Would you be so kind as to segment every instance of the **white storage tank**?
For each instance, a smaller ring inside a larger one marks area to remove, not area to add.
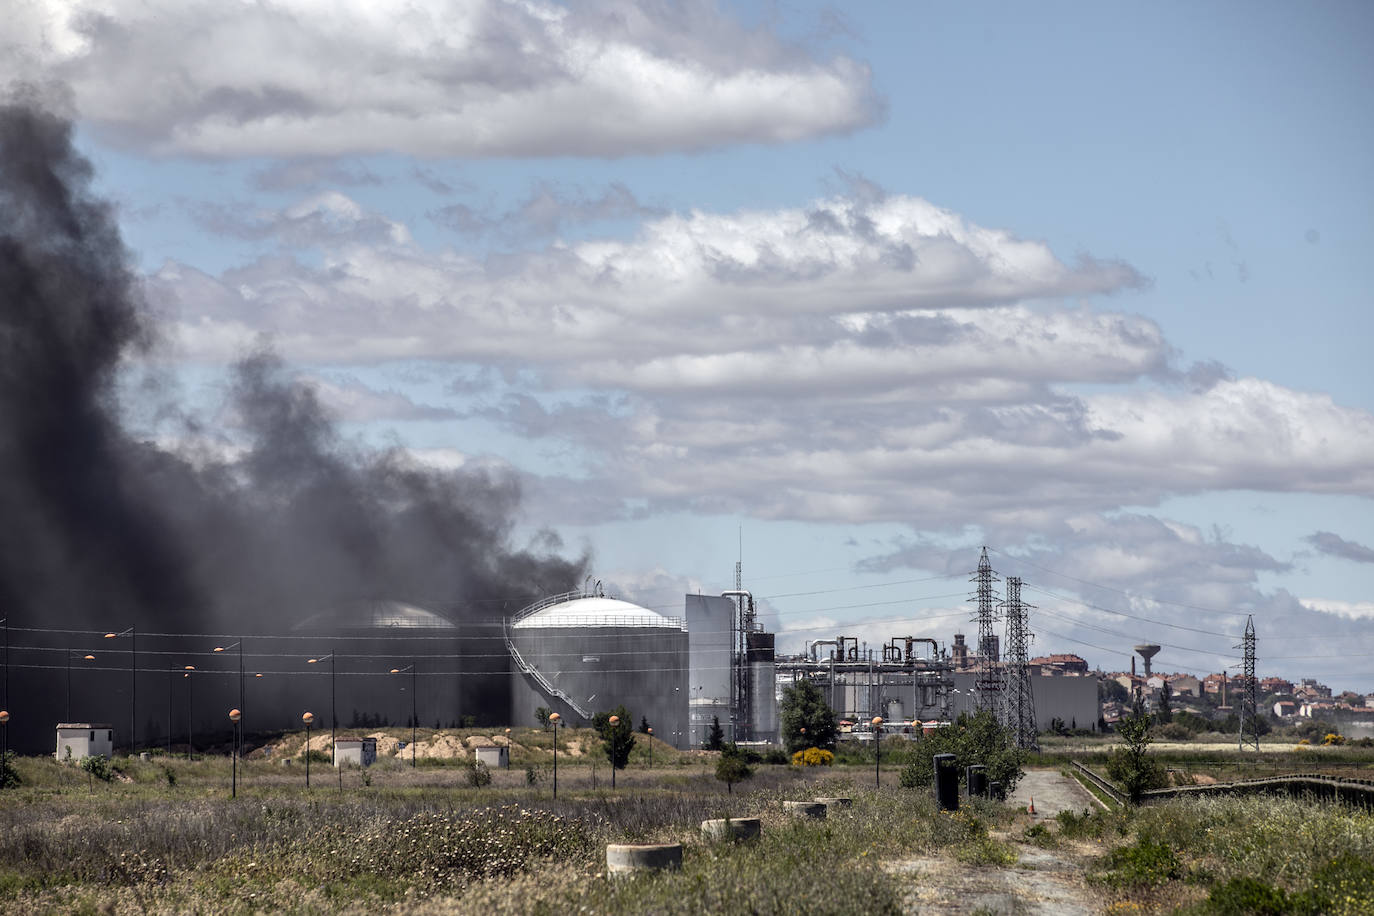
[[[532,724],[535,709],[541,706],[559,712],[567,725],[587,724],[595,713],[624,705],[633,718],[634,728],[646,719],[657,738],[678,747],[686,747],[688,722],[688,634],[682,618],[664,616],[652,610],[600,594],[579,591],[556,596],[527,608],[509,622],[506,631],[513,676],[511,722]]]

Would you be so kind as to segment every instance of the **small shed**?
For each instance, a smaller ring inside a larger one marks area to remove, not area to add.
[[[59,723],[56,727],[56,745],[55,758],[59,761],[73,760],[78,761],[86,757],[99,756],[111,757],[113,753],[113,730],[111,725],[99,723]]]
[[[376,762],[377,750],[376,738],[339,738],[335,740],[334,763],[336,767],[348,764],[365,767],[371,766]]]
[[[491,746],[489,747],[478,747],[474,749],[477,762],[482,763],[490,769],[503,768],[509,768],[509,746]]]

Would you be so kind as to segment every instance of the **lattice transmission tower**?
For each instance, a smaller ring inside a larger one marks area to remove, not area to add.
[[[1238,746],[1241,751],[1248,746],[1259,752],[1259,723],[1257,710],[1256,639],[1252,616],[1248,616],[1242,644],[1236,647],[1243,649],[1242,697],[1241,702]]]
[[[1020,577],[1007,577],[1007,597],[1003,604],[1007,622],[1006,631],[1007,637],[1005,679],[1005,725],[1014,732],[1018,748],[1038,751],[1038,733],[1030,671],[1028,647],[1034,636],[1028,629],[1027,612],[1032,606],[1023,603],[1020,598],[1022,581]]]
[[[976,584],[975,594],[970,598],[977,601],[978,640],[977,644],[978,664],[975,682],[975,707],[977,711],[990,710],[1000,721],[1004,721],[1002,706],[1003,686],[998,637],[993,629],[998,618],[998,599],[993,585],[1000,580],[992,570],[988,556],[988,548],[984,545],[976,571],[972,574],[970,581]]]

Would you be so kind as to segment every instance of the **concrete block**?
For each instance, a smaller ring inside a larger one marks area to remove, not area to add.
[[[824,803],[797,801],[783,801],[784,812],[791,816],[818,819],[825,819],[827,811],[827,807]]]
[[[714,819],[701,821],[702,834],[710,840],[719,841],[741,841],[756,838],[761,835],[761,820],[757,818],[733,818],[729,819]]]
[[[672,844],[648,844],[642,845],[608,844],[606,848],[607,873],[614,876],[629,874],[640,871],[650,871],[668,869],[680,869],[682,862],[682,846],[679,842]]]

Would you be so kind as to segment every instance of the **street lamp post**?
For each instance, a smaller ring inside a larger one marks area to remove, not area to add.
[[[238,670],[239,704],[233,712],[238,714],[238,718],[231,717],[236,725],[235,732],[234,755],[240,753],[241,745],[242,728],[240,724],[245,703],[243,656],[242,637],[237,641],[227,646],[216,646],[213,651],[218,654],[234,648],[238,649]]]
[[[194,760],[194,680],[193,675],[196,666],[186,665],[184,669],[184,676],[188,681],[188,760]]]
[[[651,770],[652,767],[653,745],[652,740],[653,732],[653,728],[649,727],[647,730],[648,739],[649,761],[648,765]]]
[[[66,664],[66,709],[65,716],[67,723],[71,722],[70,704],[71,698],[71,663],[74,653],[82,652],[84,650],[74,650],[69,648],[67,651]],[[91,654],[82,655],[83,660],[94,660],[95,656]]]
[[[561,723],[561,714],[554,712],[549,715],[549,720],[553,727],[552,731],[553,737],[552,741],[553,755],[553,799],[557,799],[558,784],[557,777],[557,740],[558,730]]]
[[[302,714],[302,720],[305,726],[306,734],[305,749],[304,747],[305,764],[306,786],[308,790],[310,786],[310,730],[315,718],[312,712],[307,711]]]
[[[121,638],[126,635],[131,638],[130,651],[131,702],[129,744],[129,754],[131,759],[136,749],[136,695],[137,673],[136,642],[136,630],[133,626],[121,632],[111,632],[104,634],[104,638],[109,639]]]
[[[608,721],[611,728],[610,735],[611,754],[612,788],[614,791],[616,782],[616,773],[618,758],[618,751],[617,744],[618,736],[616,735],[620,721],[618,715],[611,715]]]
[[[335,654],[331,647],[331,652],[325,656],[308,659],[307,664],[316,664],[326,660],[330,662],[331,724],[331,759],[339,773],[339,787],[342,791],[342,769],[337,758],[336,735],[337,720],[336,709],[335,672]]]
[[[7,728],[10,717],[10,713],[4,709],[0,709],[0,771],[7,775],[9,770],[8,751],[8,739]],[[4,782],[0,780],[0,789],[6,788]]]
[[[176,669],[174,665],[169,665],[167,682],[168,686],[167,725],[167,752],[169,759],[172,753],[173,739],[173,699],[174,681],[173,674]]]
[[[235,744],[232,752],[233,766],[233,771],[231,797],[236,799],[237,785],[237,763],[239,751],[239,733],[242,714],[240,708],[234,708],[229,711],[229,717],[234,726],[235,734]]]
[[[415,750],[417,731],[416,680],[416,665],[413,657],[411,664],[404,668],[394,668],[389,671],[393,674],[402,673],[409,671],[412,675],[411,693],[412,697],[412,739],[411,743],[412,755],[412,768],[416,767],[416,748]]]
[[[884,720],[879,716],[874,716],[871,721],[874,733],[875,747],[875,786],[881,788],[880,775],[881,741],[882,727]]]

